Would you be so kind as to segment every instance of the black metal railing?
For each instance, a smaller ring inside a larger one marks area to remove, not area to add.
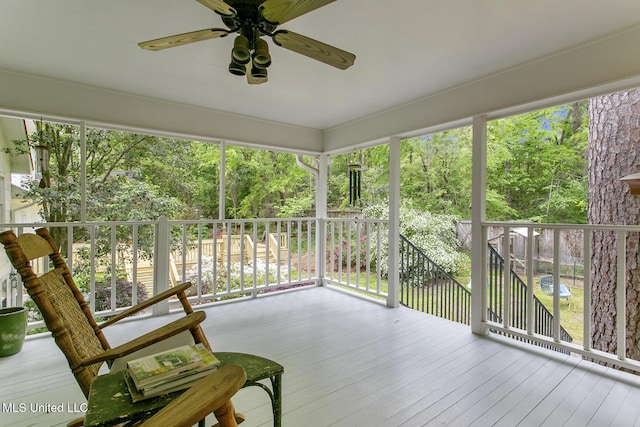
[[[504,313],[503,283],[505,271],[505,263],[503,257],[489,244],[489,264],[487,280],[488,308],[489,320],[499,323],[504,322],[500,313]],[[510,298],[510,321],[508,326],[524,330],[527,330],[527,286],[515,272],[511,269]],[[553,337],[553,315],[534,294],[533,299],[534,307],[533,332],[544,336]],[[567,342],[572,342],[572,337],[564,328],[560,327],[560,339]]]
[[[400,274],[400,303],[410,308],[450,320],[470,325],[471,317],[471,292],[452,277],[405,237],[400,234],[400,253],[401,257]]]
[[[400,303],[410,308],[460,323],[471,324],[471,292],[445,271],[405,237],[400,234]],[[498,323],[503,323],[502,313],[504,312],[503,279],[505,272],[504,258],[489,244],[489,264],[487,280],[487,308],[488,320]],[[527,330],[527,286],[513,270],[511,270],[510,292],[510,316],[509,327]],[[533,333],[553,337],[553,315],[534,294]],[[564,328],[560,327],[560,339],[570,343],[573,339]],[[523,340],[520,337],[507,335],[513,338]],[[533,344],[542,345],[535,342],[523,339]]]

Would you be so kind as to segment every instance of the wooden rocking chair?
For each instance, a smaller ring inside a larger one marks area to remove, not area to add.
[[[179,397],[166,406],[149,419],[142,423],[139,427],[190,427],[204,419],[208,414],[213,413],[220,422],[219,427],[237,427],[230,398],[245,384],[246,376],[244,370],[238,365],[227,365],[201,380],[191,387]]]
[[[94,320],[89,306],[74,282],[71,273],[46,228],[36,229],[36,234],[26,233],[17,237],[13,231],[0,232],[0,241],[4,246],[9,259],[20,276],[27,291],[39,309],[46,325],[68,362],[69,366],[85,396],[89,396],[90,386],[105,361],[112,372],[124,368],[123,358],[132,356],[136,352],[188,331],[193,341],[211,348],[200,326],[206,315],[201,311],[194,312],[185,294],[192,283],[182,284],[155,296],[99,324]],[[177,297],[183,308],[185,316],[117,347],[110,346],[103,332],[106,327],[173,296]],[[245,386],[260,386],[269,394],[273,408],[274,424],[279,427],[281,418],[281,378],[283,366],[262,357],[240,353],[216,353],[223,365],[240,365],[246,372]],[[47,256],[54,267],[40,277],[32,270],[31,260]],[[272,390],[258,381],[264,379],[271,379]],[[240,421],[242,415],[237,414]]]

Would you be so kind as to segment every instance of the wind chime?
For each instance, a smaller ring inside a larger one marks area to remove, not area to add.
[[[39,188],[45,188],[50,187],[50,172],[49,168],[50,160],[50,147],[45,145],[38,145],[34,147],[36,155],[37,160],[35,165],[36,173],[39,173],[41,178],[39,184]]]
[[[361,196],[361,187],[362,165],[362,161],[351,162],[348,157],[347,162],[349,177],[349,203],[351,206],[355,206],[359,204]]]

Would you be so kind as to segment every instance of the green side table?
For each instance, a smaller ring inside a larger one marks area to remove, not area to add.
[[[105,427],[127,422],[144,420],[150,417],[180,395],[183,391],[172,393],[133,403],[125,381],[123,372],[115,372],[96,377],[92,383],[88,399],[84,425],[95,427]],[[282,397],[281,399],[283,366],[266,358],[249,354],[228,352],[214,352],[215,356],[222,362],[221,366],[230,365],[241,365],[245,370],[247,378],[243,387],[254,386],[260,387],[268,393],[271,401],[275,427],[281,427],[282,409]],[[259,381],[270,379],[271,388]]]

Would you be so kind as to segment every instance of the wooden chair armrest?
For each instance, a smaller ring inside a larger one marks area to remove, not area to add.
[[[73,420],[68,422],[66,426],[69,427],[83,427],[84,425],[84,417],[80,418],[77,418]]]
[[[138,312],[156,304],[162,301],[187,290],[192,286],[191,282],[185,282],[185,283],[178,285],[140,303],[103,322],[99,326],[101,329],[113,324]]]
[[[233,412],[233,407],[230,403],[231,398],[244,384],[246,376],[243,368],[237,365],[229,365],[221,368],[198,382],[164,408],[141,425],[145,427],[164,427],[168,425],[179,427],[190,427],[197,423],[211,413],[216,412],[227,405]],[[229,424],[220,424],[227,426],[237,425],[234,420]]]
[[[113,360],[122,357],[153,344],[190,329],[200,324],[206,318],[206,314],[201,311],[197,311],[191,313],[157,329],[140,336],[131,341],[106,351],[90,358],[83,360],[82,365],[87,366],[95,363]]]

